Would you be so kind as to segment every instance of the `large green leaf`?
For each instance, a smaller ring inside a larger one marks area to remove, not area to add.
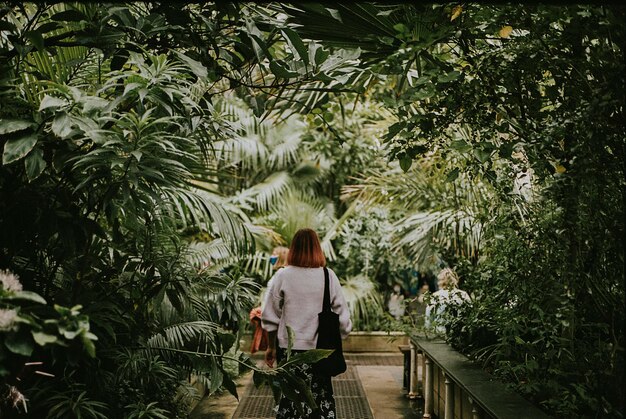
[[[36,343],[41,346],[52,343],[56,343],[58,341],[58,337],[54,335],[51,335],[43,332],[31,331],[32,335]]]
[[[222,384],[225,389],[231,393],[238,401],[239,399],[236,386],[236,385],[230,377],[226,372],[223,372],[222,378],[223,378]]]
[[[20,131],[34,126],[33,122],[22,120],[10,120],[2,119],[0,122],[0,135],[2,135]]]
[[[38,137],[34,132],[20,137],[10,139],[5,143],[2,161],[4,165],[14,162],[23,158],[32,150],[37,143]]]
[[[5,346],[12,352],[18,355],[26,356],[27,357],[31,355],[34,349],[33,342],[29,336],[24,336],[20,334],[12,333],[5,340]]]
[[[290,70],[277,62],[278,61],[271,61],[270,64],[270,69],[274,75],[280,78],[294,78],[298,76],[298,73],[294,71]]]
[[[61,107],[67,105],[67,101],[62,99],[47,95],[42,99],[38,110],[41,111],[50,108],[57,109],[55,108]]]
[[[305,363],[310,364],[315,363],[320,360],[328,357],[334,350],[322,349],[313,349],[307,351],[291,355],[290,359],[282,366],[291,365],[296,365]]]
[[[182,61],[191,69],[194,74],[200,78],[206,78],[208,73],[206,67],[199,62],[178,51],[174,51],[177,57]]]
[[[296,32],[289,28],[285,28],[281,30],[286,40],[294,52],[294,54],[297,54],[300,59],[307,65],[309,64],[308,50],[303,41]]]
[[[39,52],[44,50],[44,40],[41,32],[37,31],[29,31],[24,34],[25,38],[29,39]]]
[[[46,168],[47,164],[43,157],[43,152],[40,148],[36,148],[29,154],[25,160],[25,167],[27,176],[30,182],[39,177],[44,170]]]
[[[66,137],[71,131],[71,120],[69,116],[66,112],[60,112],[55,115],[51,128],[55,135],[61,138]]]
[[[46,304],[46,300],[38,294],[34,292],[30,291],[19,291],[9,295],[2,297],[8,300],[18,300],[29,301],[34,302],[40,304]]]

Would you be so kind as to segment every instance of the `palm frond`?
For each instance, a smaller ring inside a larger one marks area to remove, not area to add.
[[[334,208],[325,204],[323,201],[311,194],[296,190],[290,190],[287,194],[283,195],[270,210],[267,214],[261,217],[259,221],[263,224],[269,225],[284,238],[288,244],[298,229],[307,227],[316,229],[322,236],[334,223]]]
[[[269,250],[279,245],[284,245],[285,241],[280,234],[273,230],[271,227],[249,223],[245,223],[248,229],[254,238],[257,249],[264,249]]]
[[[167,349],[196,351],[214,353],[217,349],[215,346],[215,335],[221,329],[220,325],[209,321],[198,320],[198,321],[183,322],[166,326],[159,332],[150,337],[146,342],[147,348],[158,350],[164,350],[167,354]]]
[[[364,275],[357,275],[359,276],[350,277],[341,280],[343,294],[351,313],[351,317],[355,328],[368,323],[370,316],[378,314],[382,311],[382,302],[380,294],[377,289],[375,282],[371,280]]]
[[[393,247],[396,251],[405,250],[414,258],[422,263],[433,258],[439,249],[448,249],[468,257],[476,257],[479,253],[490,199],[492,195],[485,183],[464,173],[460,173],[453,181],[448,180],[446,169],[452,162],[445,162],[439,154],[433,154],[418,161],[407,173],[397,170],[382,172],[374,171],[360,184],[347,186],[342,189],[342,199],[352,199],[369,207],[380,205],[397,210],[406,215],[395,224],[397,232],[394,236]]]
[[[482,222],[477,219],[475,215],[465,210],[445,210],[439,211],[419,212],[397,222],[394,226],[399,230],[393,244],[394,249],[405,248],[418,262],[424,262],[432,251],[430,247],[434,244],[441,247],[455,250],[467,257],[474,257],[478,255],[483,231]]]
[[[245,135],[241,135],[221,141],[217,141],[214,145],[215,149],[219,152],[218,156],[231,164],[241,164],[242,168],[247,169],[258,169],[266,161],[269,154],[267,147],[260,140],[260,135],[253,133],[246,133]]]
[[[393,24],[387,17],[377,15],[379,11],[375,6],[367,4],[336,5],[336,8],[326,7],[318,3],[300,4],[295,6],[283,5],[283,9],[289,16],[288,23],[297,26],[300,33],[306,38],[318,40],[322,40],[327,44],[337,47],[352,48],[359,47],[363,49],[392,53],[395,45],[381,45],[373,35],[387,36],[394,39],[396,34],[393,28]]]
[[[198,268],[202,268],[210,266],[219,266],[227,264],[235,256],[232,251],[232,247],[224,243],[221,237],[208,242],[198,241],[194,241],[189,244],[186,257],[192,265]]]
[[[246,272],[254,273],[268,280],[272,274],[272,266],[270,263],[270,253],[257,251],[252,255],[249,256],[245,264],[245,268]]]
[[[238,215],[233,213],[220,204],[220,199],[216,195],[200,190],[193,191],[177,189],[175,190],[163,190],[163,202],[169,205],[169,211],[179,217],[186,226],[193,225],[198,226],[208,232],[216,235],[235,252],[243,252],[250,248],[253,244],[252,238],[242,218]]]
[[[258,210],[263,211],[267,211],[271,206],[275,204],[278,198],[284,195],[287,190],[292,186],[292,181],[289,173],[282,171],[271,173],[265,180],[247,189],[242,191],[233,198],[233,201],[241,204],[248,204],[253,203]]]
[[[402,172],[398,167],[394,170],[388,170],[384,172],[379,170],[372,170],[366,178],[359,184],[347,185],[342,188],[341,200],[357,199],[364,204],[368,206],[384,205],[391,206],[397,205],[409,208],[418,208],[428,195],[424,193],[427,189],[433,190],[434,185],[427,180],[417,169],[413,169],[406,173]]]
[[[269,164],[274,168],[285,168],[297,161],[301,145],[303,132],[305,127],[304,122],[298,118],[291,117],[276,125],[273,130],[266,133],[265,138],[266,142],[273,145],[268,159]]]

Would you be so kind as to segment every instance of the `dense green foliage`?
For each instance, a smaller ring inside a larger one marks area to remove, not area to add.
[[[300,33],[331,45],[362,48],[362,60],[385,86],[370,90],[393,111],[396,121],[385,136],[391,151],[407,174],[379,173],[367,178],[362,186],[349,190],[372,204],[390,203],[409,210],[396,227],[403,229],[394,241],[423,261],[436,254],[463,274],[464,287],[473,292],[474,301],[454,320],[449,338],[456,347],[484,362],[486,366],[550,412],[561,417],[586,416],[622,417],[624,410],[624,214],[625,196],[624,67],[624,8],[587,6],[371,5],[338,5],[336,10],[308,5],[293,13],[290,21],[301,26]]]
[[[621,417],[624,413],[624,208],[626,201],[624,107],[624,7],[614,6],[342,4],[141,4],[8,3],[0,6],[0,196],[0,268],[4,277],[0,298],[2,412],[23,394],[29,399],[29,415],[42,417],[183,417],[194,394],[188,380],[192,375],[212,392],[223,386],[235,392],[225,360],[239,359],[236,342],[243,321],[269,274],[268,253],[275,244],[287,244],[298,227],[312,226],[319,230],[325,252],[342,281],[358,328],[382,327],[381,297],[395,282],[415,286],[414,271],[435,273],[443,265],[455,266],[472,298],[448,324],[450,342],[549,412],[560,417]],[[255,381],[272,381],[276,394],[297,388],[309,393],[281,368],[270,376],[256,372]]]

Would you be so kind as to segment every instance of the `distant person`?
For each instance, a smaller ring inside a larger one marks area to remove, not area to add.
[[[396,320],[400,320],[405,313],[405,304],[404,300],[405,298],[400,284],[396,283],[394,286],[393,291],[389,298],[388,304],[388,308],[389,312]]]
[[[430,289],[428,283],[424,283],[418,291],[417,300],[420,304],[423,304],[425,300],[425,297],[428,292],[430,292]]]
[[[268,334],[261,326],[261,320],[263,305],[262,303],[261,306],[253,308],[250,312],[249,317],[254,330],[250,349],[250,353],[253,354],[258,351],[262,351],[267,349]],[[279,246],[274,248],[270,257],[269,261],[275,271],[285,266],[287,262],[287,256],[289,249],[283,246]],[[268,282],[267,287],[269,289],[275,276],[275,273]],[[262,302],[266,299],[262,298]]]
[[[455,271],[449,268],[444,268],[437,276],[439,290],[433,293],[428,301],[425,313],[425,325],[426,329],[434,329],[438,334],[446,334],[445,321],[445,313],[455,306],[458,306],[470,300],[469,295],[465,291],[458,289],[458,285],[459,281],[458,276]]]
[[[433,275],[428,272],[425,271],[420,273],[419,281],[421,285],[425,283],[429,285],[428,286],[430,292],[434,292],[438,290],[434,275]]]
[[[268,331],[269,340],[265,358],[267,366],[273,367],[276,360],[280,361],[286,357],[286,350],[289,342],[287,325],[294,331],[293,349],[292,354],[316,348],[317,339],[318,315],[322,310],[325,283],[323,267],[326,263],[317,234],[312,229],[301,229],[295,234],[289,250],[287,266],[277,272],[266,294],[262,320],[263,328]],[[313,418],[336,418],[336,412],[331,377],[313,373],[311,364],[304,364],[295,368],[294,372],[310,385],[317,409],[313,410],[302,401],[300,406],[305,415],[299,413],[296,403],[283,396],[279,402],[276,419]],[[331,308],[339,317],[341,335],[345,340],[352,328],[349,311],[338,278],[329,268],[329,288]]]

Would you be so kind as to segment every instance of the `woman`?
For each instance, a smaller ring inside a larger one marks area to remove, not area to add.
[[[439,290],[432,294],[425,312],[425,326],[428,330],[434,328],[435,332],[442,334],[446,333],[444,313],[448,307],[457,307],[465,302],[470,301],[470,297],[465,291],[458,289],[459,278],[455,271],[449,268],[444,268],[437,277]]]
[[[277,272],[267,292],[262,317],[263,328],[268,331],[269,339],[265,360],[269,367],[273,367],[276,359],[281,360],[285,355],[285,351],[288,346],[288,338],[287,325],[291,328],[295,334],[292,353],[315,349],[317,341],[318,313],[322,311],[324,287],[324,267],[326,263],[317,234],[312,229],[301,229],[295,234],[290,247],[287,260],[288,265]],[[335,418],[336,416],[331,377],[314,374],[309,364],[298,367],[296,373],[309,382],[318,408],[315,412],[302,401],[303,416],[298,411],[295,403],[284,396],[278,405],[277,419],[315,418]],[[349,311],[338,279],[334,272],[329,269],[329,290],[332,310],[339,315],[341,336],[345,339],[352,328]]]
[[[268,334],[261,326],[261,319],[263,307],[265,300],[264,296],[261,297],[262,305],[254,308],[250,311],[249,318],[254,330],[250,349],[250,353],[253,354],[258,351],[267,349]],[[287,257],[289,249],[283,246],[279,246],[274,248],[269,260],[273,270],[278,270],[287,264]],[[271,287],[275,274],[274,274],[267,283],[267,290]]]

